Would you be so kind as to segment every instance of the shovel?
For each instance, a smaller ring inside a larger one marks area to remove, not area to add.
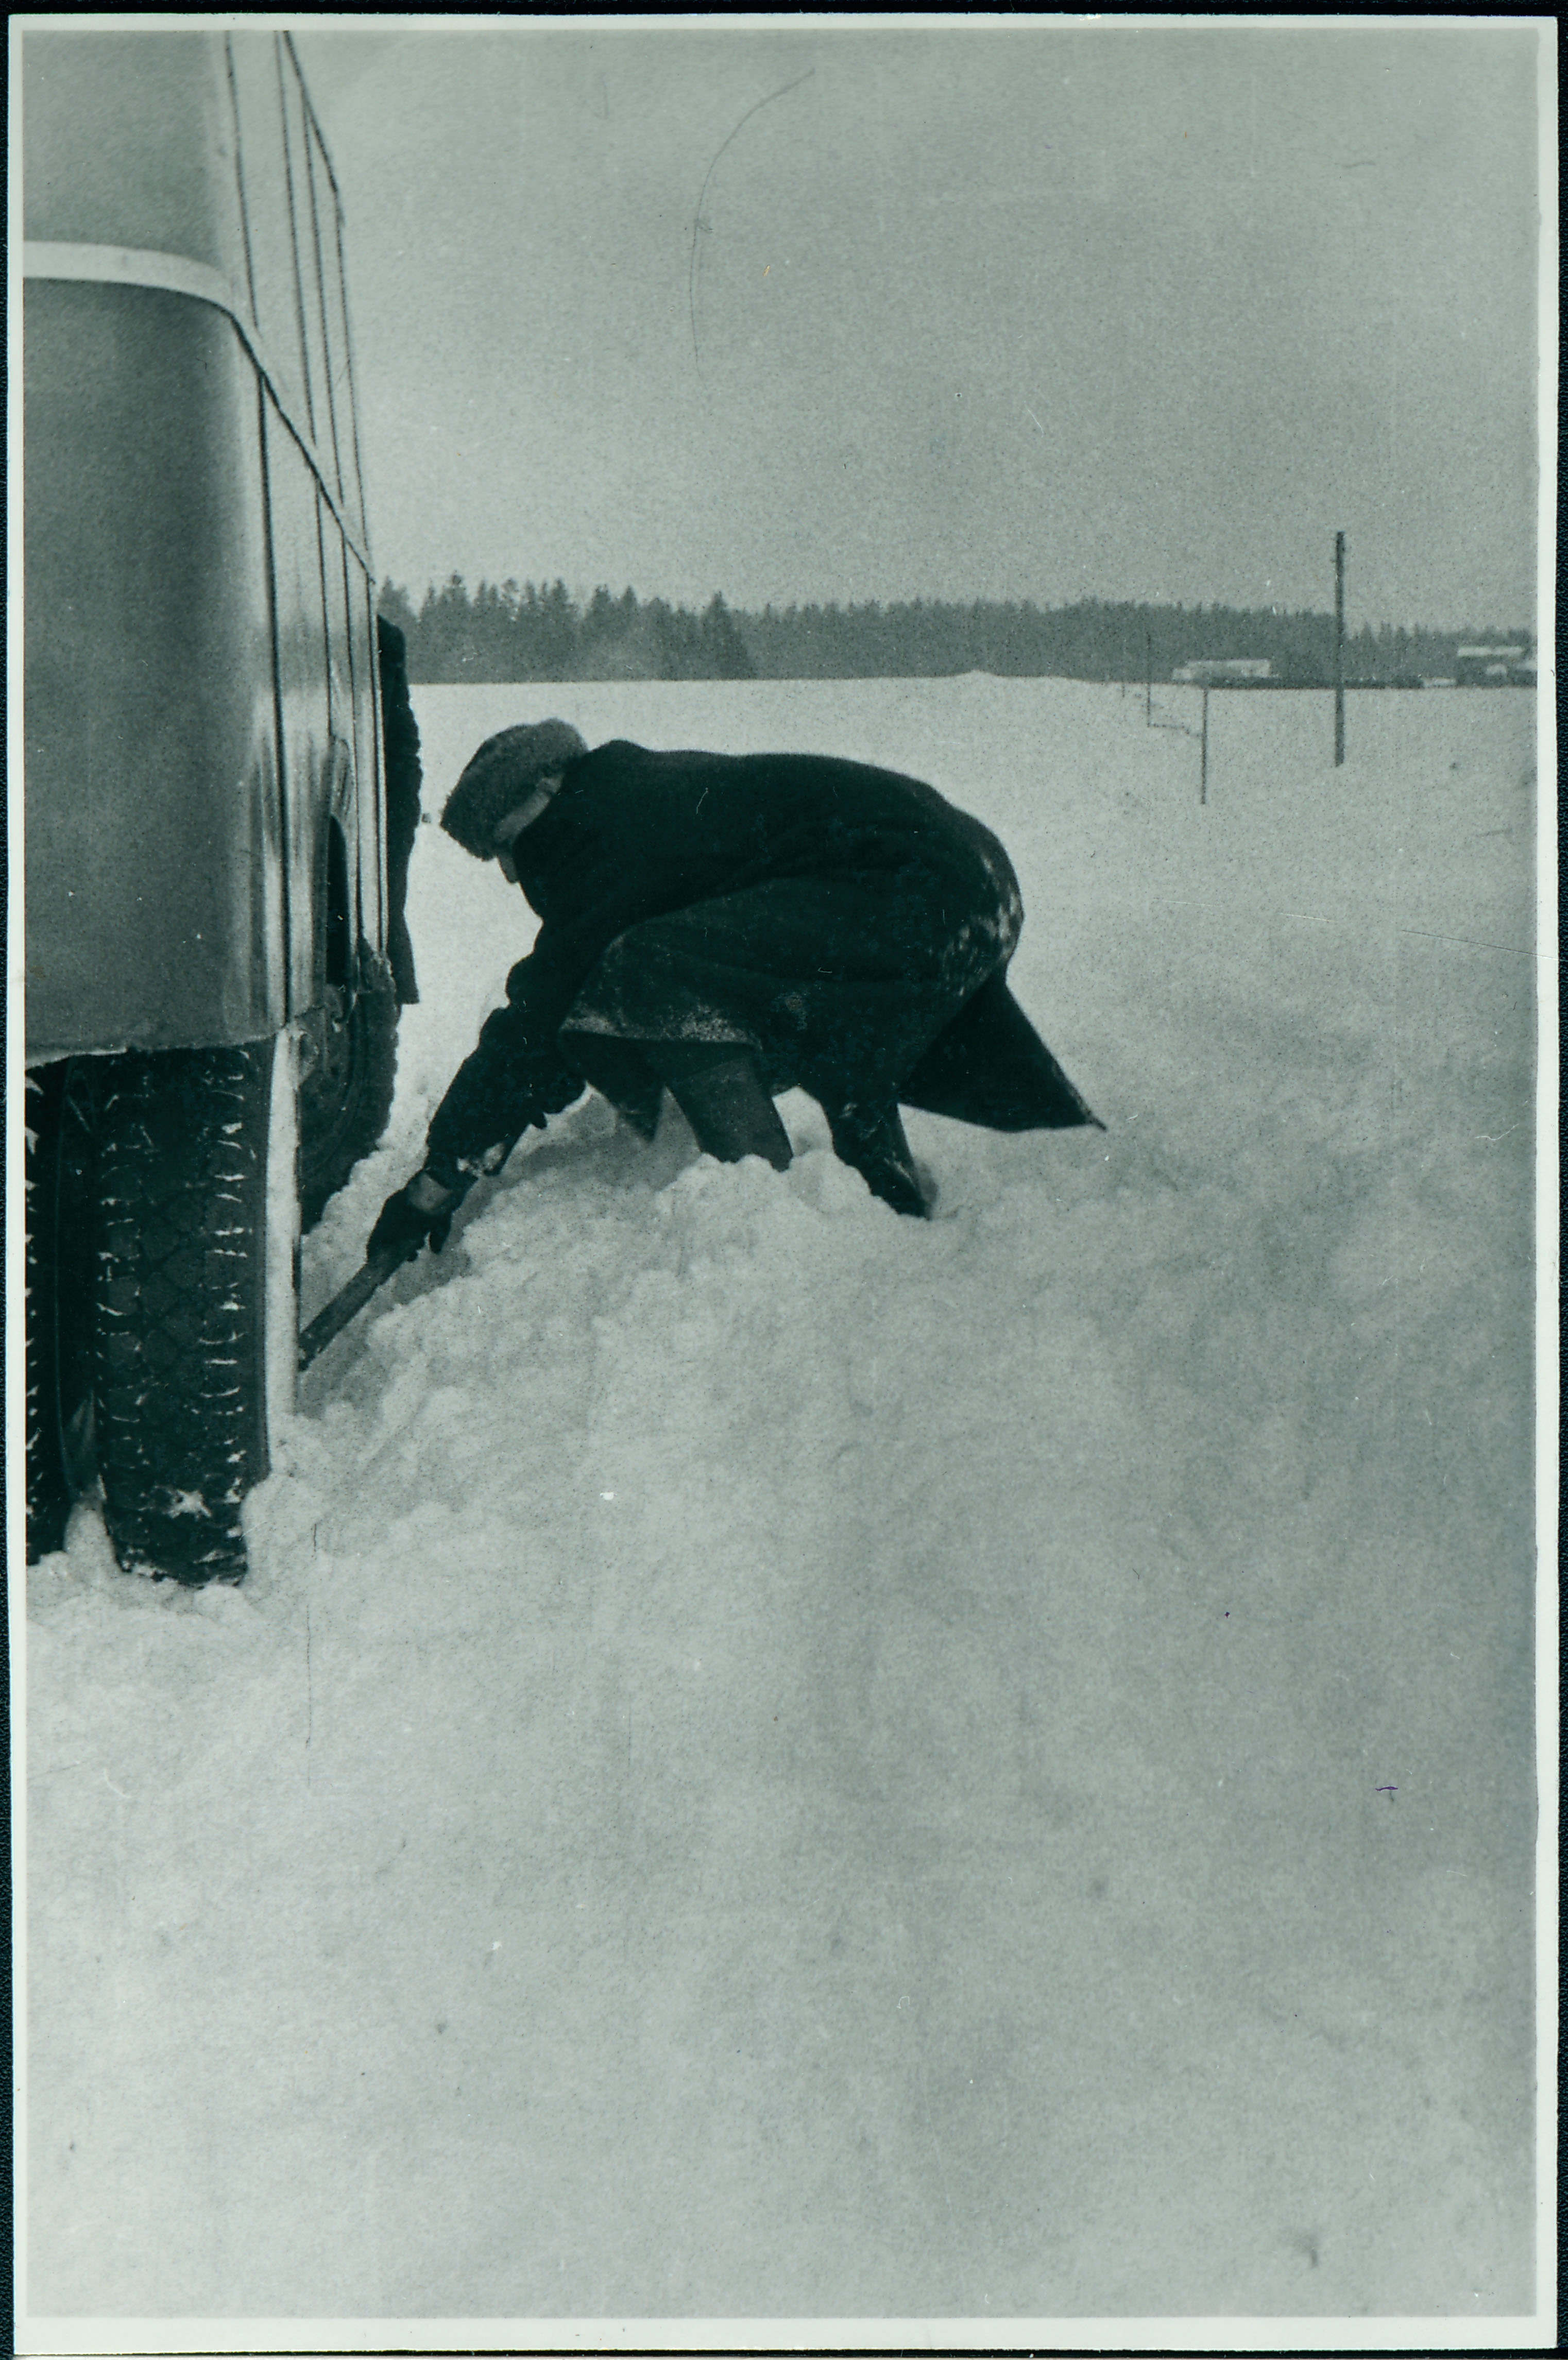
[[[299,1365],[301,1372],[342,1331],[381,1286],[408,1258],[403,1251],[385,1252],[369,1260],[305,1329],[299,1338]]]

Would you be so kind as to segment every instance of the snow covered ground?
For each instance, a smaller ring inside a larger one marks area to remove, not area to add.
[[[585,1100],[474,1196],[447,1253],[405,1273],[310,1374],[280,1466],[249,1507],[256,1570],[244,1590],[186,1594],[118,1575],[91,1512],[29,1582],[30,2311],[123,2316],[1499,2314],[1532,2308],[1532,727],[1522,694],[1353,695],[1342,771],[1326,697],[1214,697],[1206,809],[1192,738],[1145,727],[1141,695],[1078,683],[974,680],[419,691],[430,805],[489,730],[555,710],[596,740],[832,750],[922,775],[1002,833],[1024,883],[1018,994],[1108,1131],[1006,1139],[913,1114],[909,1133],[941,1190],[929,1228],[897,1219],[834,1160],[809,1100],[783,1103],[800,1153],[789,1174],[700,1161],[677,1116],[650,1150]],[[407,1016],[393,1130],[306,1247],[305,1317],[354,1269],[380,1198],[417,1164],[424,1120],[531,929],[521,898],[424,829],[411,888],[424,1003]]]

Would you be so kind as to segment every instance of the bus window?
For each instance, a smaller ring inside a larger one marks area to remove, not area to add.
[[[289,1011],[295,1015],[310,1007],[316,990],[310,967],[311,927],[301,915],[313,908],[323,802],[331,788],[331,723],[327,634],[314,479],[291,435],[283,429],[269,400],[264,406],[277,632],[277,682],[280,705],[289,853],[288,891],[291,911]]]
[[[330,489],[336,495],[337,485],[329,396],[318,246],[310,187],[307,116],[298,72],[286,51],[280,52],[284,93],[284,125],[299,276],[299,306],[302,319],[312,432]]]
[[[345,552],[342,530],[326,501],[317,498],[322,585],[326,617],[330,724],[332,736],[356,763],[356,780],[370,783],[365,772],[357,769],[354,661],[345,574]],[[374,910],[365,907],[362,848],[356,845],[354,862],[354,902],[360,932],[376,923]],[[364,802],[373,813],[376,806],[373,791],[364,795]]]
[[[316,234],[316,246],[321,300],[323,339],[327,356],[328,388],[340,495],[347,501],[352,473],[352,438],[347,402],[347,351],[342,333],[343,307],[337,279],[339,258],[336,194],[313,119],[307,115],[307,135]]]
[[[332,393],[343,497],[350,521],[364,532],[364,500],[359,455],[357,417],[351,367],[351,344],[347,319],[343,250],[343,225],[332,186],[323,164],[317,184],[324,290],[327,305],[329,355],[332,367]]]
[[[283,143],[282,100],[276,37],[241,34],[228,38],[231,87],[238,127],[237,154],[252,310],[263,344],[284,395],[307,428],[310,415],[304,375],[297,268],[289,207],[287,163]]]
[[[350,635],[350,622],[343,567],[344,554],[343,530],[328,505],[321,501],[320,507],[325,611],[327,619],[332,728],[346,748],[354,745],[354,675]]]
[[[377,679],[369,584],[360,565],[344,546],[342,552],[347,604],[347,653],[350,669],[356,775],[360,783],[359,808],[362,891],[367,903],[362,912],[362,932],[368,937],[384,941],[386,925],[382,847],[384,829],[375,716]]]

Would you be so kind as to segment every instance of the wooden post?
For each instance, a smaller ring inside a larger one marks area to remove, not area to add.
[[[1335,616],[1334,672],[1334,766],[1342,767],[1345,759],[1345,699],[1344,658],[1345,614],[1344,603],[1345,537],[1342,530],[1335,535]]]
[[[1146,726],[1151,725],[1152,657],[1152,637],[1151,627],[1146,627]]]
[[[1209,689],[1206,684],[1203,691],[1201,753],[1201,783],[1200,804],[1206,804],[1206,788],[1208,759]]]

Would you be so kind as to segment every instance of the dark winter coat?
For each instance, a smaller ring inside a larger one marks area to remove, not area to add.
[[[491,1161],[532,1122],[574,1099],[605,1043],[675,1039],[741,1042],[752,1048],[773,1092],[801,1086],[827,1106],[907,1103],[1003,1129],[1069,1126],[1094,1120],[1010,997],[1003,978],[1023,919],[1016,876],[997,838],[923,783],[867,766],[815,756],[650,752],[617,740],[571,764],[557,797],[512,846],[520,883],[542,923],[533,951],[508,977],[506,1006],[491,1016],[430,1124],[427,1159],[439,1176]]]

